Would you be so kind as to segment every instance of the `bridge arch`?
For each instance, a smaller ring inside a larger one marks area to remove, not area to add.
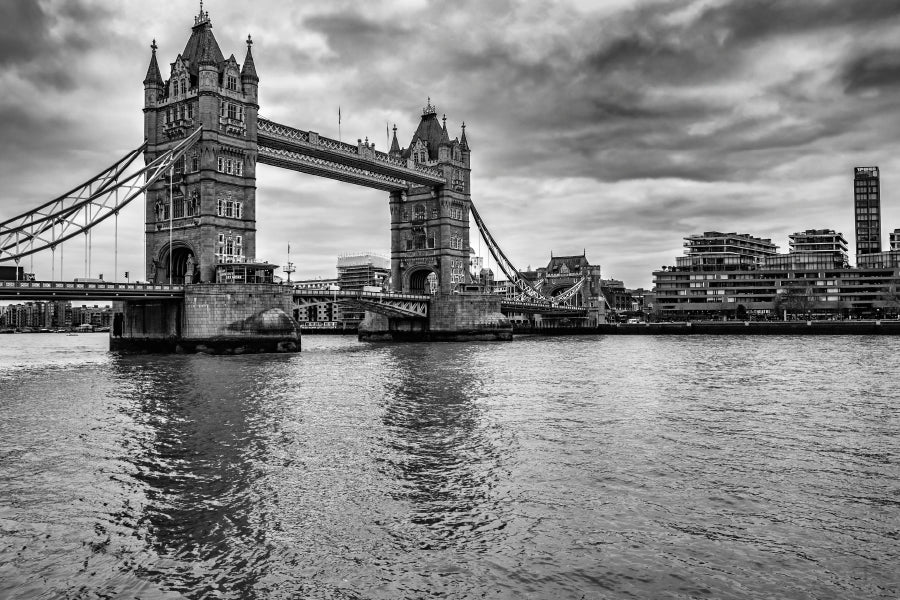
[[[546,293],[549,297],[554,298],[571,289],[577,281],[568,281],[565,283],[561,283],[549,288]],[[584,304],[580,294],[576,294],[567,302],[572,306],[581,306]]]
[[[432,294],[437,288],[440,278],[439,272],[435,269],[429,266],[422,265],[408,269],[404,274],[403,289],[404,292],[414,294]]]
[[[174,240],[172,246],[172,275],[171,280],[172,284],[195,283],[199,281],[199,263],[198,254],[192,243],[182,240]],[[169,270],[169,246],[167,242],[161,248],[155,262],[156,272],[155,283],[170,283]]]

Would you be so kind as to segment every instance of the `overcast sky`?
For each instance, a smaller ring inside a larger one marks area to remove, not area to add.
[[[463,120],[472,152],[472,199],[506,253],[521,268],[545,265],[551,255],[586,253],[589,260],[630,287],[651,285],[651,272],[682,254],[682,237],[709,230],[734,231],[770,238],[786,252],[790,232],[828,227],[845,233],[853,253],[852,167],[878,165],[882,174],[883,240],[900,222],[896,195],[900,178],[900,2],[889,0],[520,1],[236,2],[205,0],[222,53],[243,62],[249,33],[260,82],[260,114],[275,121],[337,138],[337,106],[341,107],[343,140],[367,137],[386,150],[385,127],[396,123],[401,145],[408,145],[428,96],[446,118],[451,137],[458,137]],[[154,38],[164,79],[189,36],[198,1],[1,1],[0,12],[0,221],[62,194],[142,143],[142,86]],[[337,254],[360,250],[389,251],[389,217],[386,193],[260,165],[257,173],[258,258],[284,264],[289,241],[299,277],[334,277]],[[142,209],[136,204],[125,212],[119,226],[119,271],[143,277]],[[92,274],[113,272],[112,223],[94,236]],[[83,243],[66,244],[66,276],[83,276]],[[33,259],[38,278],[50,276],[49,256]]]

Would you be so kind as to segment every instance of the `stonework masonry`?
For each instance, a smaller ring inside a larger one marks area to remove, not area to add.
[[[111,333],[111,350],[146,352],[203,352],[219,354],[239,354],[247,352],[294,352],[300,350],[300,332],[295,320],[290,316],[293,292],[291,288],[274,284],[186,284],[184,301],[125,301],[115,307],[121,314]]]

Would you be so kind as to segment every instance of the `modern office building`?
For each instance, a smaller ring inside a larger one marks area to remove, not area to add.
[[[881,214],[880,191],[880,177],[878,167],[856,167],[854,171],[854,196],[856,239],[856,251],[857,257],[868,254],[881,252]]]
[[[338,255],[337,264],[337,283],[341,290],[373,291],[390,289],[389,281],[391,274],[391,263],[390,256],[370,251]],[[338,308],[337,320],[341,322],[343,328],[356,328],[365,316],[365,312],[357,308],[341,304]]]
[[[386,288],[391,274],[391,262],[389,256],[374,252],[359,252],[339,255],[337,262],[337,276],[338,284],[342,290],[362,290],[369,287]]]
[[[889,233],[889,242],[890,250],[900,250],[900,229],[893,229],[895,230]]]

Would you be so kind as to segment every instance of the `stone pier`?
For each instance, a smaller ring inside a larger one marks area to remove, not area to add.
[[[292,304],[292,288],[274,284],[250,284],[218,283],[186,285],[184,301],[153,301],[131,300],[116,304],[117,312],[111,331],[110,349],[125,352],[201,352],[217,354],[237,354],[259,352],[298,352],[301,346],[299,326],[291,316]]]
[[[359,327],[358,339],[362,341],[471,341],[475,340],[496,341],[508,341],[512,339],[512,326],[509,320],[501,313],[500,298],[495,295],[476,293],[435,294],[429,305],[429,315],[427,319],[388,317],[368,311],[364,320]]]

